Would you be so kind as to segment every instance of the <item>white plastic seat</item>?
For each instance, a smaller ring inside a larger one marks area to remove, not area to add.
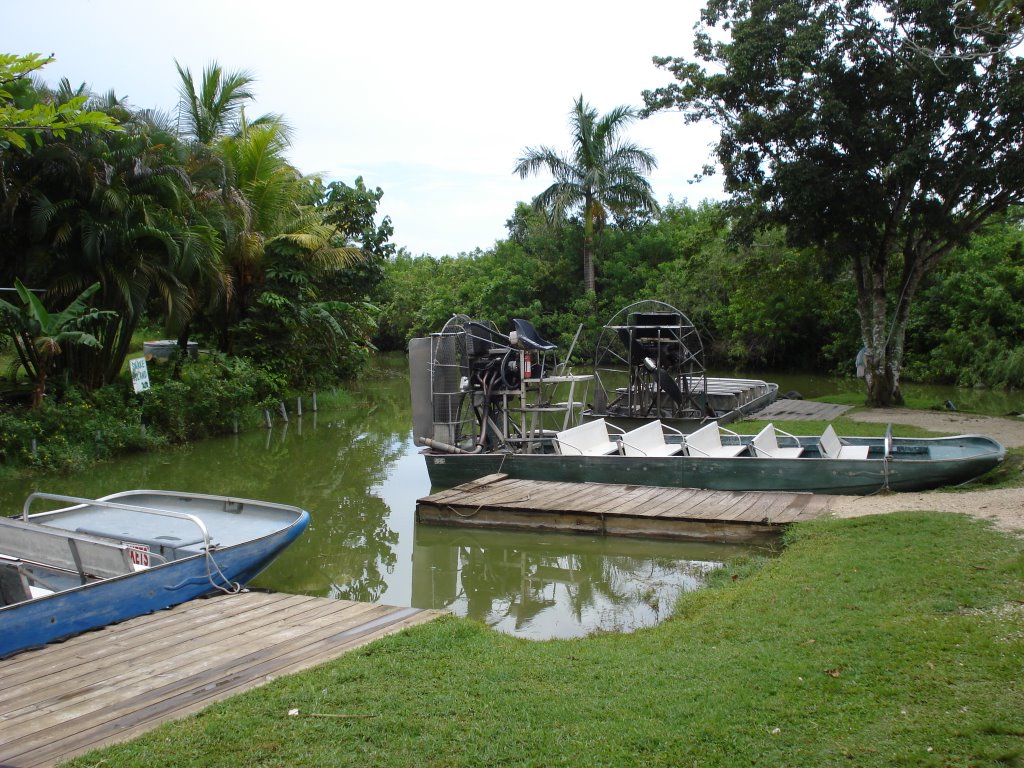
[[[609,426],[604,419],[597,419],[557,433],[554,439],[554,444],[557,451],[563,455],[603,456],[618,453],[619,448],[618,444],[610,439],[608,430]]]
[[[768,458],[798,458],[804,450],[795,437],[781,430],[776,430],[773,424],[769,422],[752,440],[751,445],[756,456]],[[777,433],[792,439],[797,445],[793,447],[780,447],[777,438]]]
[[[869,451],[869,446],[851,445],[844,445],[829,423],[820,439],[820,448],[823,457],[834,459],[867,459]]]
[[[729,458],[737,456],[747,450],[747,445],[742,443],[723,445],[721,439],[722,430],[739,439],[738,434],[730,430],[721,428],[717,421],[712,421],[703,427],[687,435],[685,439],[685,447],[690,456],[700,456],[716,458]]]
[[[664,429],[679,435],[683,434],[676,430],[663,424],[658,420],[653,420],[635,429],[625,433],[620,440],[625,456],[671,456],[680,453],[683,449],[683,443],[666,443]]]

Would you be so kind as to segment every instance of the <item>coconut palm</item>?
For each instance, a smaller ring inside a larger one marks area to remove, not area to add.
[[[631,107],[621,106],[602,116],[579,96],[570,114],[573,145],[572,155],[566,156],[547,146],[527,148],[518,160],[514,170],[522,179],[546,169],[555,181],[534,200],[535,207],[546,212],[553,223],[559,223],[576,210],[582,214],[584,234],[583,253],[584,285],[588,293],[595,293],[593,254],[594,239],[611,215],[620,217],[639,211],[654,213],[659,209],[649,182],[644,175],[656,167],[656,160],[651,153],[630,142],[620,140],[620,133],[638,116]]]

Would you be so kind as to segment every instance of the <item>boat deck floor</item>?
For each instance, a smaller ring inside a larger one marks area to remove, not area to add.
[[[417,500],[417,522],[427,524],[650,537],[728,543],[755,543],[775,540],[785,524],[813,519],[827,513],[832,496],[798,492],[739,492],[613,484],[558,482],[510,479],[506,474],[494,474]]]
[[[132,738],[164,722],[192,713],[214,702],[337,657],[382,636],[434,618],[442,612],[277,593],[247,592],[196,600],[0,660],[0,765],[4,768],[36,768],[50,766],[91,749]]]

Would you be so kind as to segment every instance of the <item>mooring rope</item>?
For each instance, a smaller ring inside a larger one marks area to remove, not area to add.
[[[236,594],[241,592],[243,588],[239,582],[233,582],[228,579],[214,559],[209,547],[205,549],[207,575],[208,579],[213,587],[219,591],[228,594]],[[214,571],[218,575],[223,582],[229,586],[226,587],[222,586],[214,581]]]

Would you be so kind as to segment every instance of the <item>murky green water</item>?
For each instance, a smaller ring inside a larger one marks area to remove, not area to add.
[[[171,489],[262,499],[297,505],[311,512],[311,527],[253,585],[288,592],[419,607],[444,608],[482,620],[504,631],[530,638],[566,637],[652,625],[669,614],[678,594],[699,587],[707,571],[743,551],[734,547],[577,536],[472,531],[414,525],[415,500],[431,492],[425,466],[412,442],[408,383],[404,355],[382,360],[372,375],[352,388],[353,405],[314,414],[292,415],[287,426],[277,418],[271,430],[257,429],[229,438],[205,441],[189,447],[130,457],[79,474],[0,483],[0,504],[7,514],[16,514],[30,491],[39,490],[90,497],[136,488]]]
[[[6,514],[16,514],[28,492],[40,490],[83,496],[97,496],[133,488],[173,489],[272,500],[309,509],[313,520],[309,529],[254,585],[294,593],[381,602],[401,606],[443,608],[487,622],[501,630],[529,638],[564,637],[652,625],[669,614],[678,594],[699,587],[709,569],[748,550],[732,547],[617,538],[474,531],[414,525],[415,500],[430,493],[425,466],[411,440],[411,422],[405,357],[397,354],[378,362],[372,374],[352,388],[352,405],[315,414],[308,411],[284,425],[278,417],[271,430],[258,429],[230,438],[207,441],[187,448],[131,457],[77,475],[0,483],[0,503]],[[783,384],[814,396],[809,379]]]

